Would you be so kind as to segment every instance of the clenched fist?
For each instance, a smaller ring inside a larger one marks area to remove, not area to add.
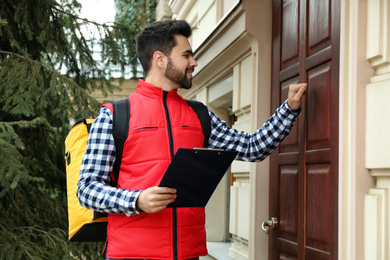
[[[306,84],[308,83],[301,83],[297,84],[294,84],[290,85],[288,95],[288,106],[293,110],[298,110],[301,106],[302,101],[302,97],[305,93],[308,85]]]

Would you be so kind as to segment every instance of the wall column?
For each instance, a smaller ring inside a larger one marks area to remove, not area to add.
[[[164,20],[168,20],[172,18],[172,12],[170,7],[169,6],[169,0],[157,0],[156,13],[156,20],[159,21]]]
[[[230,196],[230,214],[229,231],[232,235],[233,244],[229,250],[229,257],[236,260],[245,260],[249,259],[249,246],[250,229],[251,181],[251,177],[253,170],[253,164],[246,162],[234,161],[231,168],[231,171],[235,179],[231,187]],[[250,55],[234,66],[233,73],[234,82],[233,85],[233,112],[238,120],[233,124],[233,128],[247,132],[253,132],[252,125],[252,116],[251,105],[254,82],[254,74],[253,57]]]
[[[367,46],[366,57],[375,73],[370,79],[370,83],[366,85],[366,147],[365,151],[366,159],[366,168],[369,169],[371,176],[376,179],[376,187],[369,190],[365,197],[365,219],[364,223],[365,241],[365,259],[375,260],[389,259],[389,248],[390,244],[389,237],[389,209],[390,169],[390,136],[389,132],[390,124],[390,16],[390,0],[368,0],[367,11]]]

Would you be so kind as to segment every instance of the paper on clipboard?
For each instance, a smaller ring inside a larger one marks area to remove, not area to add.
[[[221,150],[207,149],[200,148],[190,149],[179,148],[167,170],[159,185],[161,187],[168,187],[177,189],[177,199],[172,203],[167,207],[205,207],[215,189],[236,156],[238,152],[229,152]]]

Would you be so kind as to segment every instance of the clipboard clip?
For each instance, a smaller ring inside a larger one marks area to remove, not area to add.
[[[210,148],[200,147],[196,147],[192,149],[197,150],[202,150],[217,151],[224,151],[224,149],[218,148]]]
[[[225,150],[218,148],[207,148],[201,147],[199,148],[195,147],[194,150],[195,150],[195,154],[199,151],[214,151],[218,152],[218,154],[219,156],[221,151],[222,152]]]

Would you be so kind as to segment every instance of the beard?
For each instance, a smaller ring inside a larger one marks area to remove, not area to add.
[[[187,68],[183,74],[179,69],[174,66],[172,61],[169,57],[167,67],[165,71],[165,75],[169,80],[185,89],[190,89],[192,86],[192,78],[190,79],[187,78],[187,72],[191,70],[193,71],[195,69],[191,68]]]

